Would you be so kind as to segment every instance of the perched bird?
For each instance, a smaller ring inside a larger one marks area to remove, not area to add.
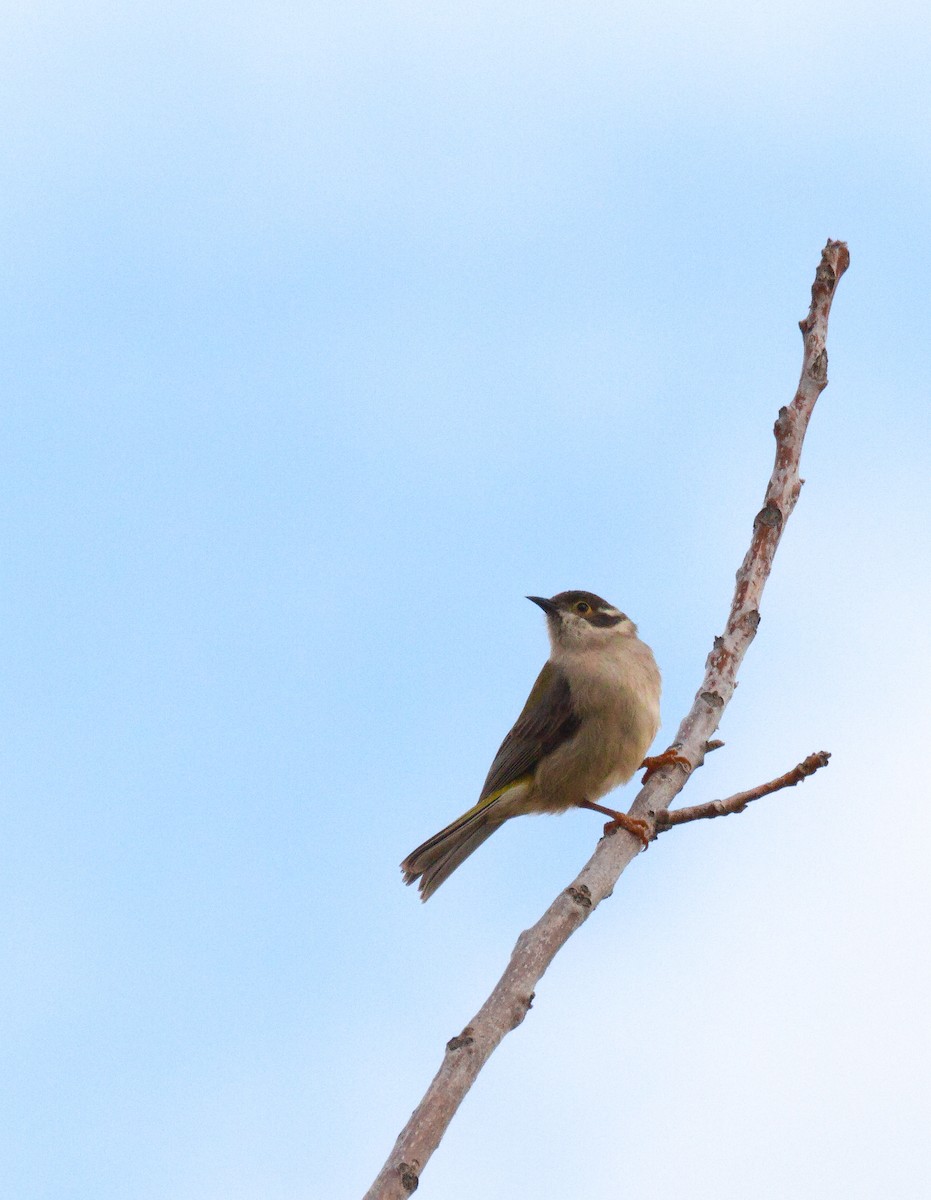
[[[612,818],[605,829],[622,827],[649,843],[648,824],[597,804],[598,800],[615,787],[628,781],[641,764],[652,769],[673,759],[665,757],[642,761],[660,726],[660,674],[650,648],[638,638],[635,624],[622,612],[590,591],[570,590],[550,598],[528,597],[546,613],[551,652],[519,717],[496,754],[477,803],[462,816],[413,851],[401,865],[407,885],[419,879],[420,896],[425,901],[473,851],[506,820],[525,813],[565,811],[573,807],[591,808]]]

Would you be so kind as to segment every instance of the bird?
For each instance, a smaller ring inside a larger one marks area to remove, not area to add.
[[[651,649],[637,635],[637,627],[627,615],[593,592],[569,589],[551,597],[527,596],[545,612],[551,651],[518,718],[500,746],[475,805],[408,855],[401,864],[405,884],[417,882],[422,901],[428,899],[456,868],[504,822],[518,815],[541,812],[559,813],[578,806],[610,816],[604,832],[623,827],[647,845],[652,834],[647,823],[598,804],[599,800],[616,786],[627,782],[641,765],[651,772],[670,761],[686,761],[672,751],[643,760],[660,726],[661,677]]]

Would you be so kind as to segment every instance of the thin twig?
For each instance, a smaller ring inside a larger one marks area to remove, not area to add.
[[[752,802],[782,789],[795,786],[828,764],[830,753],[825,751],[813,753],[791,770],[771,781],[723,800],[714,800],[694,806],[658,812],[656,818],[656,834],[675,826],[695,821],[740,813]]]
[[[562,945],[612,891],[620,874],[639,852],[642,843],[633,836],[623,832],[603,838],[576,880],[557,897],[539,921],[519,936],[506,969],[484,1005],[465,1029],[448,1043],[441,1067],[407,1124],[364,1200],[402,1200],[417,1188],[420,1174],[482,1066],[505,1035],[521,1023],[529,1009],[535,987]],[[734,596],[723,635],[715,639],[695,702],[679,727],[674,747],[695,766],[700,765],[736,684],[736,673],[759,624],[759,603],[778,543],[801,490],[798,466],[805,432],[816,400],[827,383],[826,336],[831,305],[838,282],[850,263],[845,243],[828,240],[815,276],[809,313],[800,324],[804,339],[803,362],[799,386],[789,407],[781,409],[775,426],[776,458],[763,505],[754,522],[751,543],[738,574]],[[640,790],[630,814],[655,823],[685,784],[690,773],[677,764],[660,768]]]

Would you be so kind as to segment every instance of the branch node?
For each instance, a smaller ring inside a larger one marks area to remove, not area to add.
[[[571,886],[566,889],[566,894],[577,904],[583,908],[591,908],[592,903],[590,890],[584,883],[577,887]]]
[[[460,1035],[455,1036],[446,1043],[446,1051],[453,1052],[471,1046],[474,1042],[473,1034],[475,1029],[471,1026],[466,1026]]]
[[[711,709],[722,709],[724,706],[724,698],[716,691],[703,691],[700,695],[701,700],[705,702]]]
[[[781,525],[783,518],[782,512],[774,502],[770,501],[759,511],[754,520],[754,528],[762,525],[766,527],[773,528]]]
[[[419,1185],[419,1175],[417,1170],[414,1165],[402,1162],[398,1164],[397,1170],[401,1185],[407,1194],[411,1194],[416,1191]]]
[[[808,373],[811,379],[822,387],[827,386],[828,357],[826,349],[822,349],[812,362],[809,368]]]
[[[521,1024],[532,1007],[532,1001],[535,993],[532,992],[524,996],[515,996],[509,1024],[510,1029],[514,1030]]]
[[[707,754],[724,747],[725,743],[724,740],[716,739],[705,742],[704,752]]]
[[[799,766],[799,782],[810,776],[823,767],[827,766],[832,754],[826,751],[820,751],[807,756]]]

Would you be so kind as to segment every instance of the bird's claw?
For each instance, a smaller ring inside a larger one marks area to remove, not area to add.
[[[604,825],[603,836],[611,836],[620,828],[639,838],[643,845],[644,849],[648,848],[652,837],[652,831],[648,822],[619,813]]]
[[[652,827],[645,821],[587,800],[580,801],[580,807],[598,812],[611,818],[604,826],[603,835],[608,836],[613,835],[620,827],[641,840],[644,848],[648,846],[654,834]]]
[[[645,758],[640,767],[646,771],[641,781],[641,787],[661,768],[668,765],[679,765],[685,770],[686,774],[690,774],[692,770],[692,765],[689,759],[677,752],[674,748],[670,747],[659,755]]]

